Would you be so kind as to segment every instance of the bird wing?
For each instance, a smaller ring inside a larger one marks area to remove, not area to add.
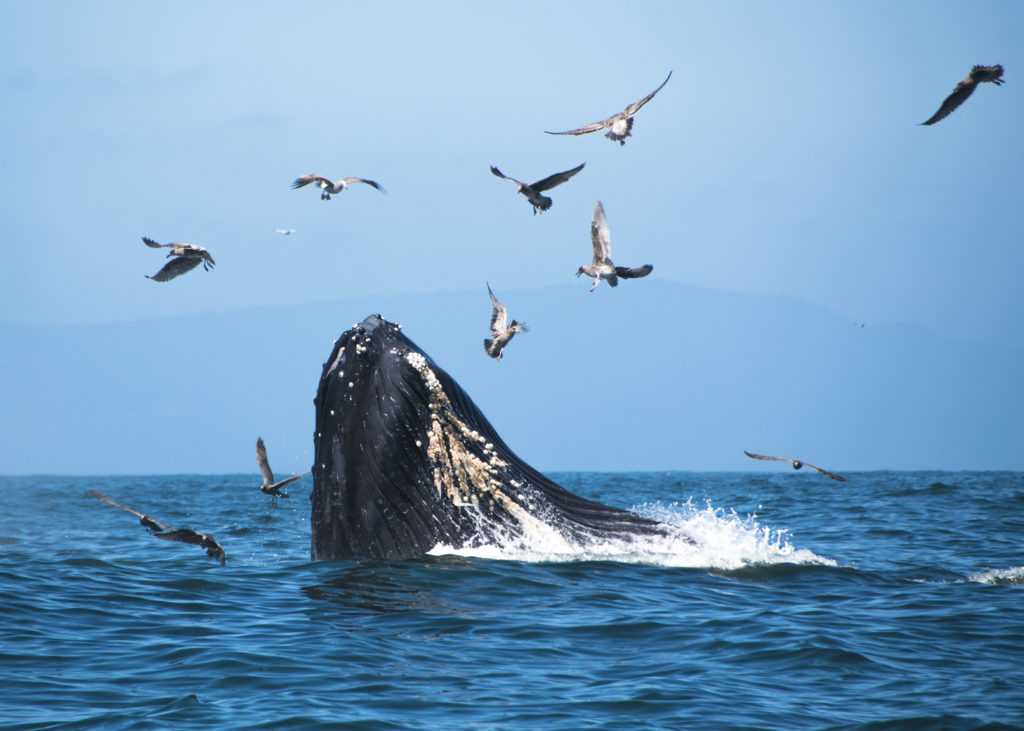
[[[591,231],[593,248],[593,261],[594,265],[599,265],[606,261],[610,261],[610,235],[602,204],[599,200],[595,206],[593,214]]]
[[[256,453],[257,461],[262,477],[264,486],[268,486],[274,484],[274,476],[270,467],[264,442],[261,437],[258,437],[256,445]]]
[[[616,275],[623,278],[641,278],[646,276],[653,271],[653,265],[647,264],[640,267],[633,268],[625,267],[615,267]]]
[[[617,115],[614,115],[607,119],[597,122],[572,130],[561,132],[555,132],[545,131],[545,133],[555,135],[573,135],[577,136],[594,132],[606,128]]]
[[[298,480],[302,478],[305,473],[300,474],[286,478],[278,482],[273,485],[274,488],[280,488]]]
[[[554,187],[565,182],[582,170],[586,163],[583,163],[573,169],[554,174],[534,183],[530,186],[536,191],[540,192]],[[492,167],[492,171],[496,170]]]
[[[507,315],[507,311],[500,301],[496,298],[488,283],[487,286],[492,304],[492,313],[490,321],[490,328],[492,335],[496,338],[506,329]]]
[[[783,457],[772,456],[768,456],[751,453],[745,450],[744,449],[744,454],[751,458],[761,460],[765,460],[786,461],[792,463],[796,462],[794,460]]]
[[[521,181],[503,174],[499,169],[492,165],[490,168],[491,172],[496,176],[514,182],[520,186],[524,185]]]
[[[203,247],[190,245],[190,253],[189,255],[197,257],[202,260],[208,262],[211,266],[215,266],[216,264],[211,254]]]
[[[333,185],[332,181],[320,175],[314,174],[309,174],[298,178],[294,181],[291,186],[293,189],[300,188],[315,182],[322,182],[328,185]]]
[[[828,471],[811,464],[804,462],[802,464],[805,466],[815,470],[824,475],[834,480],[845,482],[849,480],[837,474]]]
[[[159,248],[166,247],[175,246],[175,244],[160,244],[151,239],[147,237],[142,237],[142,241],[150,248]]]
[[[157,526],[153,529],[158,530],[174,531],[175,530],[168,525],[151,517],[146,514],[128,507],[119,504],[103,494],[96,490],[90,489],[90,494],[99,500],[112,506],[133,514],[137,516],[144,525]]]
[[[934,124],[944,119],[948,116],[964,102],[974,91],[978,82],[965,80],[958,83],[955,89],[944,101],[937,112],[930,118],[921,124],[925,126]]]
[[[625,116],[630,117],[634,115],[658,93],[667,83],[673,73],[670,71],[665,80],[652,92],[640,100],[628,106],[623,113]]]
[[[211,536],[197,532],[191,529],[183,528],[166,533],[159,533],[155,534],[158,538],[169,541],[201,546],[206,549],[208,555],[218,560],[222,566],[225,564],[225,553],[223,547]]]
[[[152,276],[145,275],[154,281],[163,282],[171,280],[189,271],[199,265],[202,260],[200,256],[182,256],[170,260],[162,269]]]
[[[1004,70],[1002,65],[998,64],[992,66],[975,65],[967,79],[979,82],[991,82],[1000,85]]]
[[[382,186],[378,183],[372,180],[359,178],[360,177],[347,177],[339,181],[347,184],[357,182],[367,184],[373,187],[378,190],[383,191]]]

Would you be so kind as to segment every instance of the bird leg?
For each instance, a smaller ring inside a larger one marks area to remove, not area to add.
[[[597,277],[596,277],[593,285],[590,289],[589,292],[593,292],[598,285],[600,281],[600,276],[599,276]]]

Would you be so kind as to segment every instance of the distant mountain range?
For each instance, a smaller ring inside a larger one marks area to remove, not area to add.
[[[402,323],[405,332],[458,380],[517,454],[540,470],[743,470],[788,469],[747,459],[742,450],[800,458],[837,471],[884,469],[1024,469],[1024,357],[1020,350],[971,344],[937,337],[917,325],[857,325],[821,307],[796,300],[707,290],[653,278],[587,293],[585,284],[510,291],[490,282],[512,316],[532,328],[512,341],[500,363],[488,358],[481,343],[488,334],[490,303],[486,290],[388,298],[362,298],[90,326],[0,327],[0,474],[137,474],[255,472],[255,440],[265,438],[275,472],[282,475],[308,470],[312,458],[313,400],[323,362],[338,334],[371,313]]]

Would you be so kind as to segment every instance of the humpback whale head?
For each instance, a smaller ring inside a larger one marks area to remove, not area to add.
[[[312,508],[312,558],[319,559],[362,557],[393,559],[422,555],[440,544],[454,548],[518,540],[541,533],[580,543],[614,534],[660,534],[664,527],[637,514],[581,498],[556,485],[517,457],[503,441],[463,389],[392,323],[375,314],[341,335],[324,366],[316,397]]]

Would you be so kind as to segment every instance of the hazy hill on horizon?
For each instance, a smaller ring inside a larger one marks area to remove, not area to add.
[[[0,403],[0,474],[141,474],[255,472],[255,437],[265,438],[274,470],[282,475],[308,470],[312,458],[313,400],[322,367],[336,337],[371,313],[402,324],[404,332],[462,385],[514,451],[540,470],[753,470],[786,468],[747,460],[741,450],[798,457],[831,469],[1024,469],[1019,415],[1024,412],[1024,351],[940,338],[917,325],[857,325],[822,307],[790,298],[709,290],[653,277],[587,293],[589,281],[542,288],[505,290],[497,280],[490,283],[513,317],[532,327],[512,341],[499,364],[484,354],[490,310],[486,289],[401,297],[367,297],[97,325],[35,326],[0,325]]]

